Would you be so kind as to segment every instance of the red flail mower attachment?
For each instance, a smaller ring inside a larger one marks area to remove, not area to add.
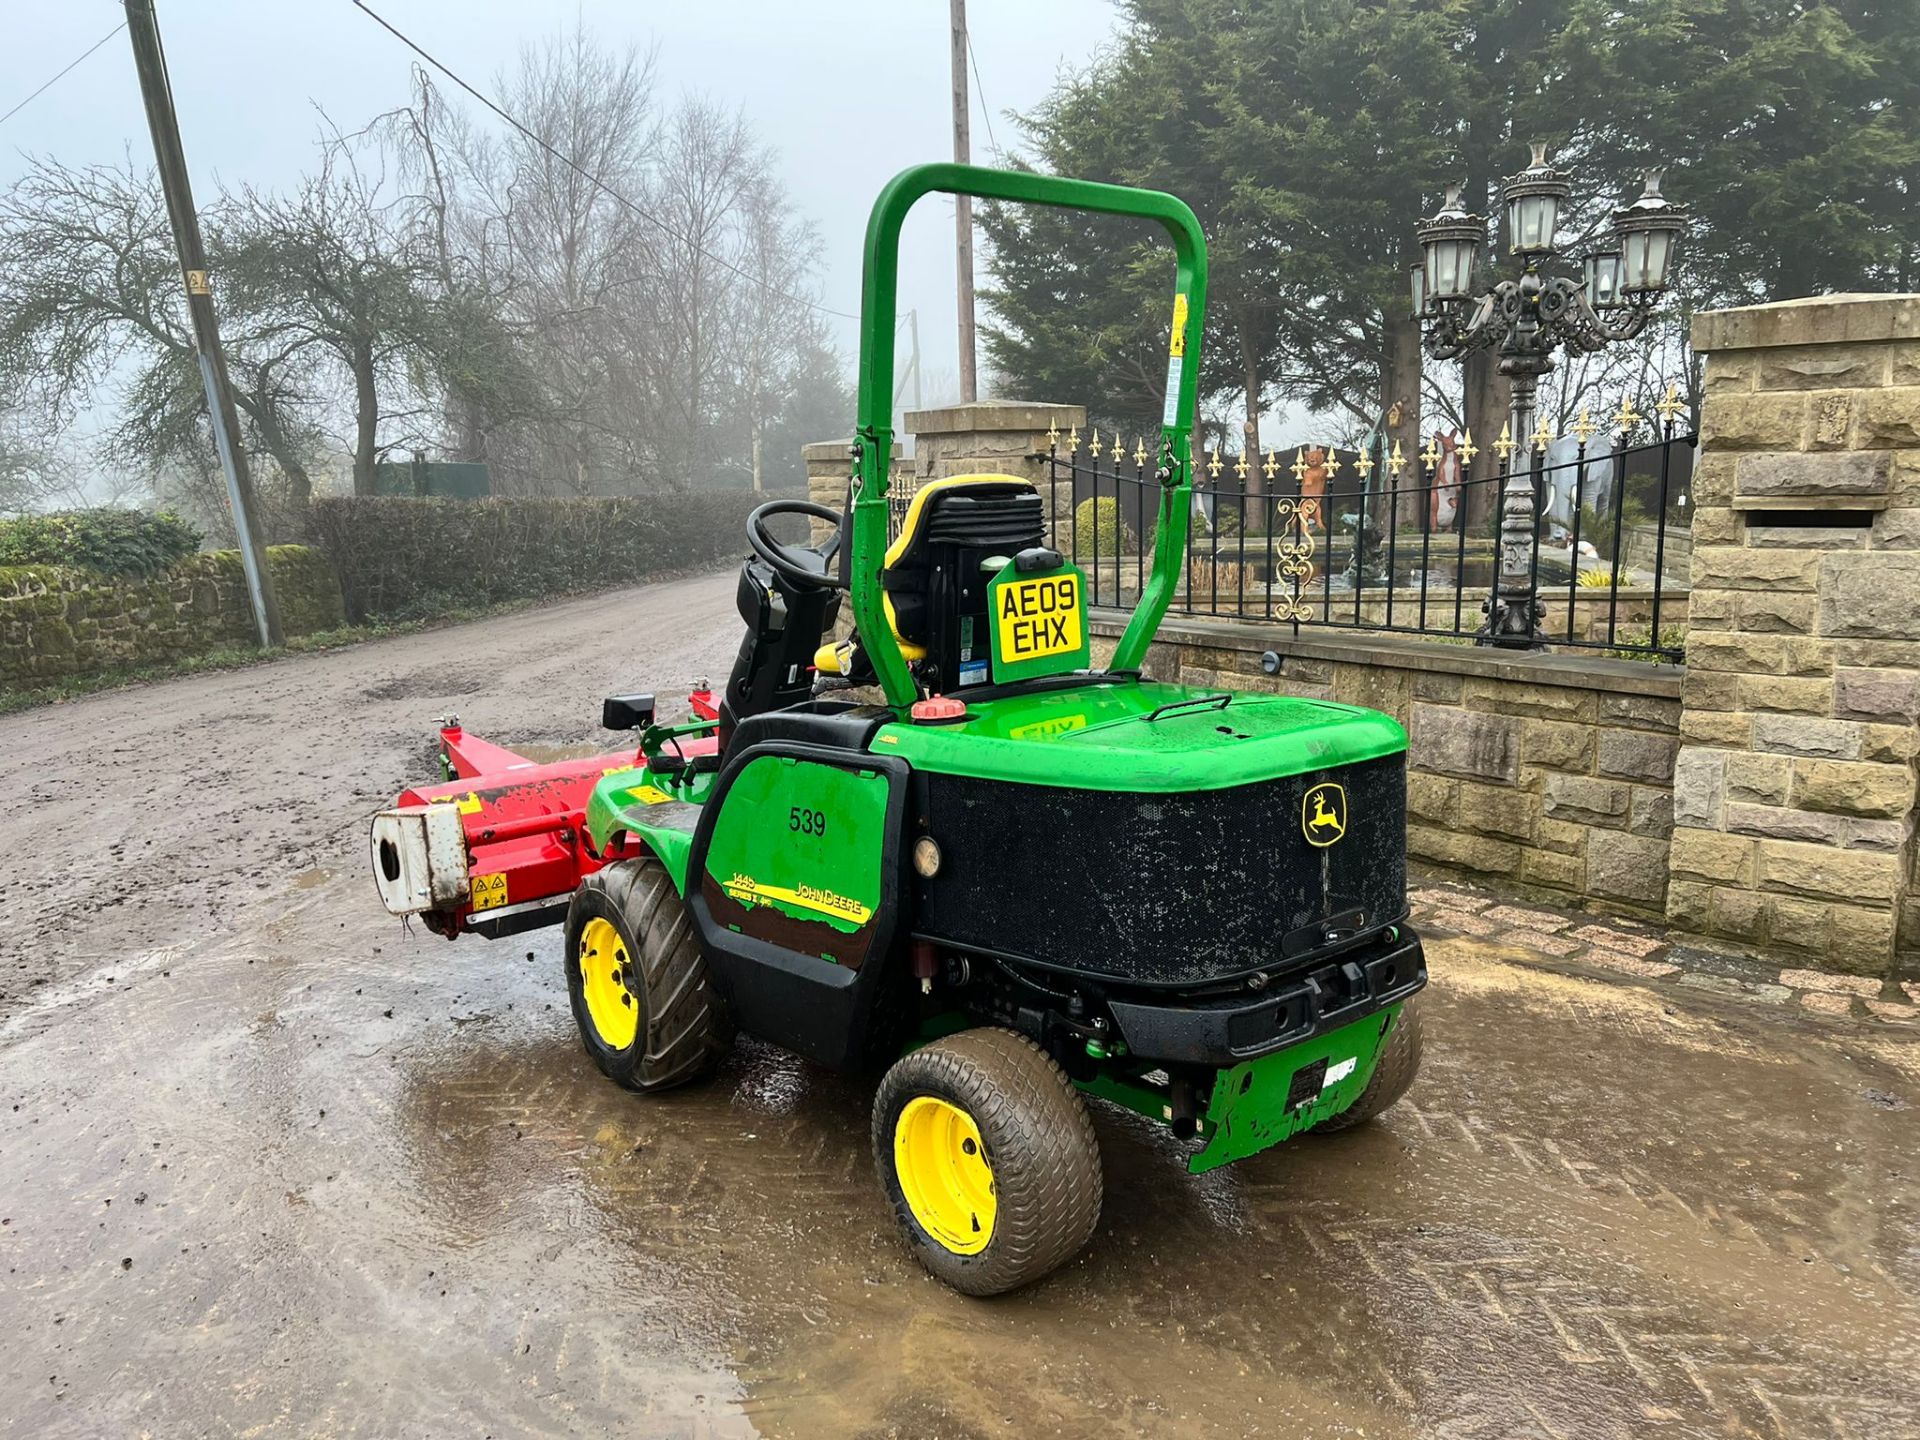
[[[452,778],[441,783],[409,788],[373,820],[370,838],[375,879],[383,904],[393,915],[419,915],[430,929],[453,938],[463,931],[498,937],[560,921],[569,897],[587,875],[630,852],[596,855],[585,832],[585,811],[602,775],[646,764],[637,747],[584,758],[540,764],[464,731],[452,718],[439,728],[444,769]],[[718,718],[711,691],[703,687],[690,695],[692,712],[703,720]],[[713,752],[718,740],[707,736],[680,742],[687,756]]]

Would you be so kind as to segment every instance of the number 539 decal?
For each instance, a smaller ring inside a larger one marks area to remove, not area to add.
[[[812,836],[824,835],[828,820],[822,811],[795,806],[790,808],[789,817],[789,830]]]

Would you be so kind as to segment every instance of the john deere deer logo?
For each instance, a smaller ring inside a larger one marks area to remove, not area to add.
[[[1324,848],[1337,842],[1344,836],[1347,826],[1347,804],[1343,786],[1330,782],[1317,785],[1307,791],[1302,800],[1302,827],[1305,837],[1311,845]]]

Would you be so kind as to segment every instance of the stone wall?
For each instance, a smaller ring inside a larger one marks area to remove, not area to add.
[[[1285,627],[1169,616],[1148,658],[1154,677],[1198,686],[1334,700],[1383,710],[1410,729],[1408,847],[1414,858],[1598,910],[1657,918],[1665,908],[1681,675],[1671,667],[1577,656],[1503,652],[1390,637],[1309,633],[1295,639]],[[1103,659],[1124,626],[1124,614],[1102,611],[1093,620]],[[1261,655],[1270,649],[1282,658],[1278,675],[1265,674]]]
[[[1668,914],[1671,923],[1720,941],[1804,953],[1857,973],[1885,973],[1900,949],[1920,949],[1920,880],[1914,850],[1915,756],[1920,747],[1920,313],[1920,296],[1841,296],[1711,313],[1696,319],[1692,344],[1707,356],[1702,454],[1696,473],[1691,612]]]
[[[29,688],[76,675],[176,659],[227,644],[251,644],[256,633],[238,550],[198,554],[167,574],[148,580],[104,577],[88,570],[51,566],[0,567],[0,688]],[[267,551],[285,633],[290,637],[337,628],[344,623],[340,584],[322,555],[305,546],[274,546]]]

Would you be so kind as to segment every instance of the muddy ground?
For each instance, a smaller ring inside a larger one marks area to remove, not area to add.
[[[483,736],[560,746],[592,738],[601,694],[647,685],[669,697],[724,669],[736,641],[729,576],[712,576],[233,673],[199,676],[0,720],[0,1436],[839,1436],[1896,1437],[1920,1434],[1920,1027],[1825,1015],[1658,980],[1606,979],[1487,938],[1435,939],[1426,1070],[1410,1098],[1375,1127],[1291,1146],[1196,1180],[1158,1128],[1100,1109],[1109,1198],[1094,1246],[1048,1284],[992,1303],[963,1299],[927,1278],[892,1237],[865,1146],[869,1088],[745,1042],[713,1082],[648,1101],[608,1086],[580,1053],[566,1011],[555,934],[451,945],[385,918],[363,872],[364,816],[427,766],[432,719],[451,709]]]

